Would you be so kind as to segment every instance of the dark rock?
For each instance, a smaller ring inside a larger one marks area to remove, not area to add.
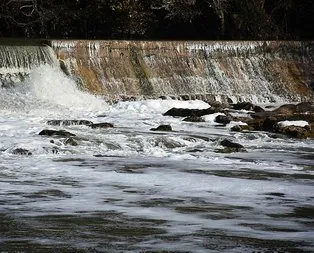
[[[108,116],[105,114],[101,114],[96,116],[99,118],[103,118]],[[93,124],[92,122],[91,124]]]
[[[311,102],[303,102],[296,105],[296,112],[301,112],[306,113],[310,112],[313,113],[314,111],[314,104]]]
[[[241,126],[240,125],[236,125],[234,126],[229,130],[236,132],[242,132],[243,130]]]
[[[78,145],[77,141],[70,137],[71,138],[66,139],[64,143],[66,145],[74,146],[78,146]]]
[[[263,112],[265,110],[259,106],[253,104],[249,102],[241,102],[233,105],[233,109],[238,110],[243,110],[259,112]]]
[[[17,148],[13,150],[12,149],[12,154],[19,155],[25,155],[29,156],[33,154],[29,151],[29,150],[21,148]]]
[[[90,124],[89,126],[92,128],[112,128],[115,126],[111,123],[103,122],[105,123],[100,123]]]
[[[244,146],[238,143],[233,142],[227,139],[225,139],[221,141],[220,144],[221,145],[225,147],[235,148],[239,149],[243,149],[244,147]]]
[[[172,131],[172,127],[169,125],[160,125],[156,128],[152,128],[149,130],[154,131]]]
[[[264,112],[265,111],[262,107],[255,105],[253,111],[256,112]]]
[[[225,139],[221,141],[220,144],[221,145],[225,148],[223,149],[218,150],[219,153],[227,153],[240,152],[244,152],[246,151],[244,147],[241,144],[230,141],[230,140]]]
[[[182,95],[180,96],[183,101],[187,101],[191,99],[190,98],[189,95]]]
[[[183,117],[196,116],[200,117],[206,115],[215,113],[221,110],[218,110],[220,109],[209,107],[211,108],[203,109],[195,109],[177,108],[173,108],[169,110],[165,113],[162,115],[167,116],[172,116]]]
[[[256,119],[252,119],[251,121],[247,122],[248,125],[252,130],[257,131],[264,131],[263,128],[264,119],[260,119],[258,118]]]
[[[309,130],[304,127],[296,126],[290,125],[292,126],[288,126],[280,128],[279,127],[279,132],[293,138],[297,138],[301,139],[309,137]]]
[[[287,104],[283,105],[276,109],[272,111],[273,114],[280,115],[290,115],[294,113],[295,113],[296,107],[296,105],[292,104]]]
[[[212,106],[210,107],[221,108],[225,108],[228,106],[225,104],[220,103],[222,102],[216,101],[212,101],[214,102],[210,102],[208,103]]]
[[[44,129],[46,130],[42,130],[39,134],[40,135],[52,136],[67,137],[76,136],[76,135],[67,131],[63,130],[54,130]]]
[[[196,116],[191,116],[184,118],[183,121],[192,122],[205,122],[205,121],[202,117]]]
[[[93,122],[86,120],[50,120],[46,122],[48,123],[46,124],[56,126],[60,126],[64,125],[62,126],[77,125],[89,125],[93,124]]]
[[[229,116],[225,115],[219,115],[215,118],[215,122],[220,123],[225,125],[231,122],[232,118],[232,116],[228,115]]]
[[[277,128],[277,124],[278,120],[274,117],[267,117],[263,122],[262,126],[262,130],[265,131],[272,132],[276,132]]]
[[[303,113],[303,114],[308,113],[314,113],[314,104],[310,102],[303,102],[295,105],[293,104],[287,104],[283,105],[276,109],[272,111],[273,113],[283,115],[290,116],[294,114],[298,114]]]
[[[160,96],[159,98],[163,100],[167,100],[167,97],[165,96]]]

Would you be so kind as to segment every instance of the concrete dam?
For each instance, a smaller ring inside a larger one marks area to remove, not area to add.
[[[234,102],[248,101],[258,103],[312,101],[314,97],[314,42],[310,41],[120,41],[110,40],[106,41],[70,40],[44,40],[35,42],[0,43],[0,85],[5,87],[23,82],[30,72],[41,65],[46,64],[62,69],[65,74],[76,82],[80,88],[94,94],[103,96],[108,101],[131,98],[140,99],[166,97],[186,99],[198,99]]]

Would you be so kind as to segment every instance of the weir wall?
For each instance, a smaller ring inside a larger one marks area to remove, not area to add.
[[[17,72],[23,76],[23,65],[27,71],[41,64],[54,64],[58,59],[62,69],[69,77],[74,79],[81,88],[95,94],[102,95],[109,100],[113,100],[134,97],[154,98],[159,97],[181,97],[185,99],[198,98],[213,100],[229,100],[229,102],[245,101],[258,102],[272,102],[313,100],[314,95],[314,42],[308,41],[112,41],[52,40],[43,41],[38,45],[41,49],[28,54],[26,47],[19,51],[20,45],[4,48],[0,43],[0,73],[3,77],[5,72]],[[15,61],[10,60],[9,54],[14,55]],[[56,59],[52,60],[51,53],[55,54]],[[2,52],[4,49],[6,53],[4,57]],[[19,56],[25,60],[18,60]]]

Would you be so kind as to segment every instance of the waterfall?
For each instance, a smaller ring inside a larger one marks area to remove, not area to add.
[[[36,67],[45,64],[60,65],[63,71],[76,82],[80,88],[94,94],[103,95],[108,101],[133,97],[140,98],[174,97],[184,99],[192,99],[197,98],[209,100],[216,100],[232,102],[249,101],[257,103],[278,102],[295,102],[314,99],[314,42],[308,41],[146,41],[116,41],[50,40],[40,44],[0,45],[0,85],[19,82]]]
[[[18,43],[13,42],[11,46],[9,43],[5,44],[0,44],[0,86],[5,85],[22,82],[28,74],[35,68],[45,64],[54,65],[58,63],[56,56],[51,47],[41,44]]]
[[[200,98],[220,100],[229,100],[230,103],[244,100],[258,103],[265,102],[279,102],[307,100],[313,98],[313,90],[311,86],[314,80],[314,42],[284,41],[51,41],[51,45],[59,58],[63,60],[69,73],[91,92],[106,95],[108,99],[114,99],[120,97],[151,97],[170,96],[188,98]]]

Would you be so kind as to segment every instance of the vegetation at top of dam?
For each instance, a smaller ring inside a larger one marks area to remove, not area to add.
[[[220,39],[235,40],[270,40],[285,39],[294,40],[313,39],[314,5],[313,0],[182,0],[95,0],[91,1],[83,0],[70,0],[66,1],[54,0],[47,1],[43,0],[0,0],[0,37],[47,38],[96,39],[163,39],[216,40]]]

